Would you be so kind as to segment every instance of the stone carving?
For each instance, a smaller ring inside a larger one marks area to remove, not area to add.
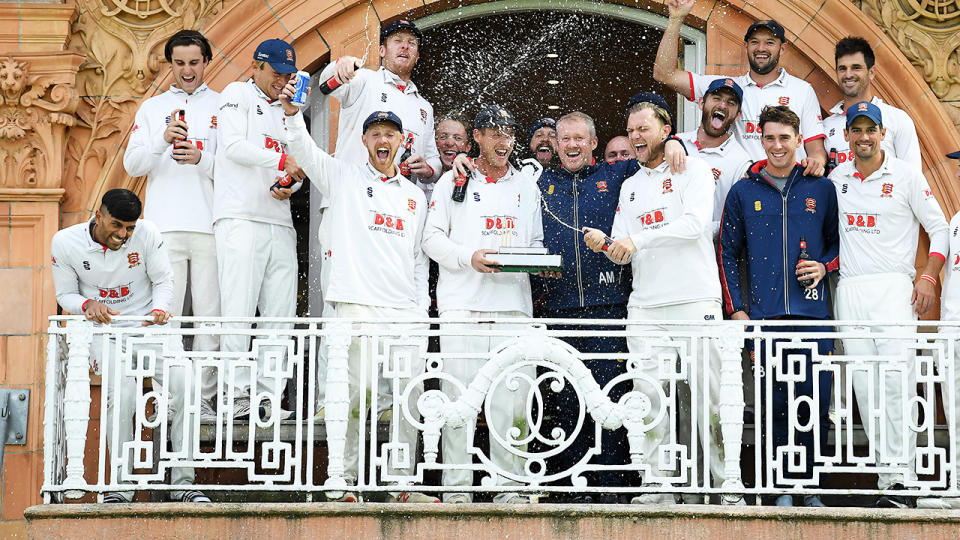
[[[859,0],[860,8],[895,41],[898,47],[918,70],[944,106],[955,125],[960,126],[960,4],[955,0]]]

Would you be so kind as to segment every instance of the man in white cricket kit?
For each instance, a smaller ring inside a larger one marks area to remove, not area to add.
[[[376,111],[365,120],[361,137],[368,151],[367,163],[361,166],[346,160],[332,157],[313,144],[298,108],[288,101],[294,94],[294,85],[291,81],[280,98],[289,124],[289,147],[328,204],[325,217],[330,227],[329,247],[339,254],[332,260],[327,302],[331,303],[338,318],[382,319],[391,323],[426,317],[429,304],[427,289],[427,259],[420,248],[427,212],[425,197],[421,190],[402,176],[394,160],[401,143],[403,128],[401,120],[392,112]],[[350,483],[356,482],[358,463],[358,435],[371,403],[361,402],[377,373],[376,357],[381,355],[396,359],[403,374],[400,387],[402,392],[408,381],[425,371],[420,353],[426,349],[425,338],[405,338],[410,331],[425,330],[425,325],[389,325],[398,332],[397,338],[384,338],[383,350],[367,358],[361,357],[361,338],[352,339],[348,350],[350,407],[345,446],[345,476]],[[403,447],[388,450],[388,470],[382,472],[386,481],[410,480],[414,474],[418,431],[405,420],[404,407],[397,403],[392,420],[390,441]],[[393,502],[440,502],[437,498],[414,492],[392,493]],[[416,403],[423,389],[419,386],[411,391],[407,404],[413,416],[419,420]],[[346,493],[340,500],[355,501],[355,494]],[[385,325],[367,324],[363,328],[381,328]]]
[[[611,233],[613,241],[607,252],[608,257],[620,264],[632,263],[633,290],[628,300],[628,320],[649,322],[630,328],[642,331],[671,331],[655,322],[663,320],[689,320],[693,326],[703,320],[721,320],[720,285],[712,238],[712,220],[715,185],[710,169],[704,160],[693,155],[687,157],[687,167],[683,173],[671,173],[664,158],[664,144],[670,134],[671,121],[668,111],[651,102],[643,101],[632,106],[628,114],[627,131],[642,167],[621,186],[619,202]],[[645,488],[669,482],[679,468],[676,464],[662,463],[658,448],[665,443],[678,444],[677,440],[667,440],[670,430],[668,414],[644,438],[642,446],[649,472],[643,474]],[[703,391],[692,388],[699,413],[695,420],[702,440],[717,451],[721,447],[719,428],[711,431],[704,419],[704,410],[715,411],[719,398],[719,354],[711,342],[708,404],[702,402]],[[654,409],[677,405],[675,396],[667,396],[674,404],[658,403],[656,384],[660,384],[660,357],[676,358],[677,350],[673,348],[656,348],[649,358],[640,360],[641,377],[634,380],[635,389],[651,397]],[[634,504],[673,504],[673,494],[646,493],[631,499]],[[585,244],[597,253],[604,247],[605,232],[585,227]],[[706,350],[694,356],[689,379],[702,380],[702,363]],[[714,483],[720,486],[725,479],[721,460],[711,460]],[[627,337],[630,353],[643,351],[643,339]],[[741,496],[723,495],[723,504],[744,504]]]
[[[253,77],[247,81],[230,83],[221,93],[214,190],[214,229],[216,237],[222,315],[229,317],[253,317],[258,311],[261,317],[295,317],[297,280],[296,233],[293,227],[288,198],[305,177],[295,158],[286,153],[287,132],[284,115],[278,97],[296,69],[294,48],[282,40],[272,39],[261,43],[254,52]],[[290,369],[290,359],[280,363],[268,362],[268,358],[285,358],[284,346],[259,346],[256,375],[248,368],[227,369],[235,374],[227,387],[234,397],[234,417],[247,417],[251,408],[259,405],[250,401],[258,393],[269,393],[270,399],[260,405],[266,418],[273,416],[267,409],[280,411],[280,399],[285,383],[284,371]],[[248,336],[225,334],[221,338],[221,350],[243,356],[251,350]],[[258,328],[290,328],[290,324],[258,323]],[[273,187],[287,176],[295,182],[289,188]],[[247,324],[230,324],[225,328],[248,329]],[[256,388],[251,384],[256,376]]]
[[[940,321],[960,322],[960,211],[952,217],[949,226],[949,245],[948,264],[944,274],[941,302]],[[945,379],[941,387],[944,398],[944,411],[948,422],[950,438],[956,441],[960,433],[960,405],[956,397],[960,388],[960,342],[954,342],[953,367],[945,372]],[[960,497],[925,497],[918,500],[917,507],[935,509],[960,509]],[[960,327],[940,327],[941,334],[956,336],[960,335]],[[960,444],[954,454],[949,457],[955,464],[960,463]],[[953,488],[960,487],[960,470],[951,479]],[[950,159],[960,160],[960,150],[945,155]],[[951,408],[948,396],[954,396],[953,400],[957,408]],[[960,167],[956,167],[955,174],[960,181]]]
[[[782,105],[790,107],[801,119],[801,131],[805,138],[803,148],[798,154],[805,169],[804,175],[821,176],[826,159],[823,128],[820,105],[812,86],[805,81],[789,74],[778,63],[786,45],[785,30],[774,20],[759,20],[750,25],[744,37],[746,53],[750,66],[749,73],[732,79],[743,89],[741,113],[733,128],[735,136],[752,160],[766,159],[760,139],[759,117],[764,105]],[[654,78],[692,101],[703,98],[709,85],[717,76],[696,74],[678,69],[678,51],[679,35],[684,19],[693,7],[694,0],[668,0],[669,20],[658,49],[654,69]]]
[[[532,317],[532,302],[529,278],[526,273],[499,273],[494,255],[501,246],[526,247],[543,245],[540,195],[536,181],[513,167],[508,160],[515,146],[516,120],[503,106],[484,106],[475,118],[473,137],[480,149],[475,169],[469,173],[465,197],[462,202],[452,201],[456,169],[444,174],[438,182],[432,200],[423,242],[423,251],[440,265],[437,298],[440,319],[478,319],[499,321],[485,324],[443,324],[442,328],[449,333],[440,337],[441,352],[445,355],[478,354],[476,358],[447,358],[443,370],[467,387],[493,350],[509,339],[474,335],[478,329],[506,330],[522,335],[526,326],[505,324],[502,319]],[[495,439],[494,433],[508,441],[510,428],[520,427],[520,438],[526,435],[528,387],[522,384],[515,390],[509,390],[501,380],[487,396],[487,421],[490,431],[490,455],[493,465],[507,474],[524,475],[524,460]],[[468,449],[476,423],[442,430],[444,464],[472,464]],[[473,470],[445,470],[442,477],[444,486],[472,486]],[[514,492],[502,492],[494,496],[494,503],[524,503],[530,500]],[[444,502],[463,503],[473,500],[468,493],[445,493]],[[442,390],[453,398],[458,393],[455,385],[444,380]],[[499,485],[515,485],[515,481],[498,477]],[[522,368],[519,372],[534,378],[534,369]]]
[[[832,114],[824,120],[824,128],[826,135],[825,148],[837,150],[836,161],[840,164],[854,159],[854,152],[845,139],[846,118],[845,111],[854,104],[863,101],[870,102],[878,106],[882,113],[886,134],[881,143],[881,148],[889,154],[916,166],[918,170],[922,170],[921,152],[914,123],[905,111],[885,103],[873,93],[871,83],[876,75],[875,58],[872,48],[867,41],[859,37],[847,37],[840,40],[835,47],[835,61],[837,82],[844,99],[828,111]]]
[[[138,219],[142,206],[136,194],[124,189],[111,189],[103,196],[102,203],[93,220],[69,227],[56,233],[52,241],[52,268],[58,304],[67,312],[81,314],[94,323],[125,327],[165,324],[169,321],[173,287],[173,276],[160,231],[152,222]],[[194,393],[189,386],[185,366],[169,366],[169,379],[165,375],[165,364],[171,361],[169,354],[182,351],[182,345],[175,336],[154,338],[131,335],[118,344],[115,338],[95,337],[91,347],[91,366],[98,375],[106,365],[105,386],[107,405],[102,423],[110,453],[111,483],[129,483],[135,457],[124,449],[134,438],[133,421],[137,398],[140,393],[134,371],[145,367],[135,365],[140,359],[153,361],[152,380],[159,399],[165,400],[171,424],[169,434],[174,453],[182,453],[188,460],[192,452],[192,426],[184,424],[185,407],[192,402]],[[193,467],[178,467],[171,470],[171,484],[188,487],[194,481]],[[211,502],[203,493],[194,490],[172,491],[170,500],[180,502]],[[133,492],[108,492],[102,500],[106,503],[132,502]],[[148,322],[113,322],[113,316],[151,316]],[[145,418],[144,410],[137,413],[139,430]]]
[[[165,57],[170,64],[175,81],[168,90],[145,101],[138,110],[130,139],[123,158],[124,167],[130,176],[147,176],[144,211],[145,218],[157,225],[162,234],[173,271],[173,313],[182,314],[188,280],[190,284],[193,315],[200,317],[215,317],[220,315],[220,303],[215,240],[213,230],[213,176],[216,148],[217,111],[219,104],[219,94],[208,88],[203,79],[205,69],[212,57],[210,44],[199,31],[183,30],[173,35],[165,45]],[[201,408],[206,418],[216,416],[211,406],[216,403],[217,375],[213,368],[204,369]],[[219,337],[211,335],[196,335],[193,349],[200,351],[215,351],[219,349]],[[184,121],[179,120],[179,113],[184,113]]]
[[[914,321],[928,311],[935,301],[937,279],[949,248],[946,220],[925,178],[915,166],[894,157],[881,148],[885,134],[882,112],[876,104],[860,101],[846,110],[846,138],[854,152],[854,160],[838,166],[830,176],[837,191],[840,226],[840,278],[836,293],[836,320]],[[879,489],[902,489],[915,479],[916,433],[909,427],[917,421],[917,410],[911,406],[910,418],[905,417],[904,410],[916,393],[915,360],[905,347],[915,326],[900,327],[874,327],[875,339],[842,339],[846,354],[886,357],[890,360],[848,367],[861,417],[868,418],[864,427],[873,448],[878,465],[896,468],[901,472],[880,472],[878,482]],[[914,284],[916,255],[920,224],[930,238],[929,257],[920,279]],[[876,503],[881,507],[910,507],[915,505],[915,498],[885,493]],[[877,413],[885,424],[882,428],[874,418]],[[886,402],[879,402],[881,392],[885,392]],[[840,327],[841,332],[853,330],[849,327]]]

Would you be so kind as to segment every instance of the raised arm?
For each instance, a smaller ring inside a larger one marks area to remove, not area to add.
[[[663,83],[673,90],[690,100],[694,99],[690,73],[678,68],[679,53],[678,48],[680,32],[684,19],[693,7],[694,0],[668,0],[669,21],[659,45],[655,60],[653,76],[656,81]]]

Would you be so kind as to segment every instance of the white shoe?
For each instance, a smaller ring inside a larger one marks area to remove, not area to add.
[[[665,505],[674,504],[675,502],[673,495],[665,493],[647,493],[636,496],[631,499],[631,504],[646,505]]]
[[[531,502],[529,496],[525,496],[518,493],[501,493],[493,497],[493,503],[504,504],[530,504]]]
[[[281,422],[295,418],[295,412],[279,408],[275,410],[270,406],[269,401],[267,401],[259,407],[259,412],[262,423],[271,423],[275,421]],[[273,419],[275,411],[277,418]]]
[[[722,494],[720,498],[721,500],[721,505],[728,506],[746,506],[746,502],[741,494]]]
[[[200,398],[200,417],[201,423],[215,423],[217,419],[217,412],[207,400]]]
[[[233,418],[237,420],[245,420],[249,419],[250,409],[250,401],[248,397],[239,397],[234,399],[233,404],[234,409],[233,412]]]
[[[472,499],[470,495],[466,493],[453,493],[445,496],[444,503],[455,504],[460,504],[471,503]]]
[[[919,509],[960,509],[960,498],[956,497],[921,497],[923,498],[918,498],[916,507]]]
[[[439,498],[418,492],[401,492],[395,496],[391,494],[387,497],[387,502],[400,503],[439,503],[441,502]]]
[[[351,492],[344,492],[343,495],[337,498],[328,498],[332,502],[357,502],[357,497],[355,493]]]

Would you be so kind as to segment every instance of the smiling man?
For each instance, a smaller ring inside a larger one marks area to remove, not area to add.
[[[219,94],[208,88],[204,80],[204,72],[212,56],[210,44],[201,33],[193,30],[182,30],[171,36],[164,47],[164,54],[171,67],[174,80],[168,90],[143,102],[137,113],[133,130],[123,157],[124,168],[131,177],[147,176],[144,217],[157,225],[163,236],[174,275],[173,312],[181,314],[189,281],[193,314],[200,317],[215,317],[220,315],[220,303],[215,240],[213,228],[213,180],[217,138],[216,132]],[[207,370],[203,375],[201,410],[206,420],[215,418],[217,379],[215,371]],[[197,335],[193,344],[196,350],[215,351],[219,349],[219,338],[211,335]]]
[[[534,123],[529,130],[527,145],[533,157],[546,169],[557,165],[557,122],[550,118],[542,118]]]
[[[810,84],[789,74],[778,64],[786,46],[786,39],[783,27],[774,20],[760,20],[751,24],[744,37],[746,55],[750,66],[749,73],[732,79],[744,90],[740,117],[734,125],[734,135],[753,160],[764,159],[765,153],[761,145],[758,124],[760,112],[766,105],[786,105],[801,118],[801,130],[805,138],[798,155],[807,175],[822,175],[826,159],[821,111],[815,92]],[[654,78],[690,100],[703,98],[710,83],[719,77],[691,73],[678,68],[678,48],[680,28],[693,6],[695,0],[668,0],[669,20],[658,49],[654,67]]]
[[[463,152],[469,153],[472,149],[472,144],[467,133],[467,124],[461,117],[452,114],[444,117],[436,124],[436,142],[442,165],[442,174],[453,168],[453,162],[457,154]]]
[[[604,154],[604,159],[609,165],[620,161],[626,161],[632,159],[636,159],[635,152],[630,144],[629,139],[625,136],[622,135],[611,138],[605,147]]]

